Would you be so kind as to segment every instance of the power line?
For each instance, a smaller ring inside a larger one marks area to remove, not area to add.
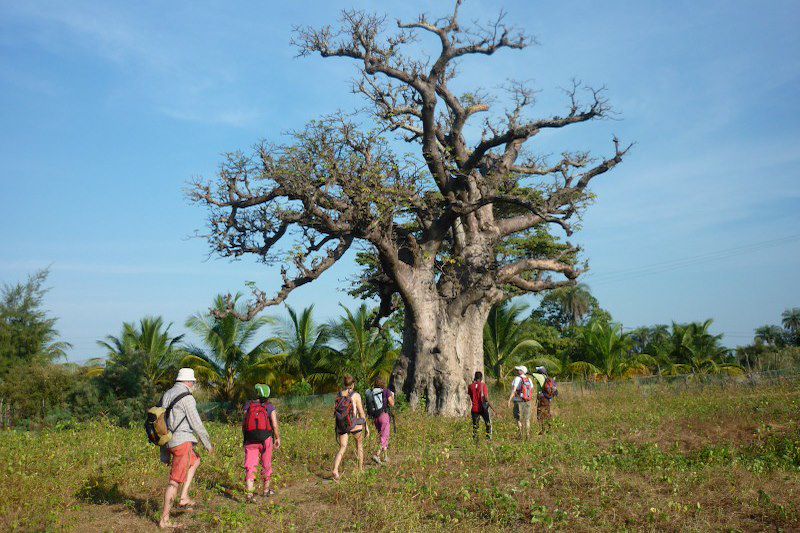
[[[590,271],[586,277],[591,279],[593,285],[616,282],[679,269],[720,260],[779,246],[792,242],[800,241],[800,233],[783,237],[715,251],[687,257],[613,271],[595,273]]]

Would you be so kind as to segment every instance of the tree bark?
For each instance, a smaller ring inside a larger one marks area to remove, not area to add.
[[[482,304],[470,306],[463,316],[447,311],[443,303],[431,300],[406,306],[402,351],[392,375],[392,385],[395,390],[401,390],[406,394],[413,410],[424,406],[429,414],[448,416],[464,416],[469,408],[467,389],[475,371],[483,371],[483,328],[487,318],[490,306]]]

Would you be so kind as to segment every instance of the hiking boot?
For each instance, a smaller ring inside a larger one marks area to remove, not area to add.
[[[380,458],[378,455],[374,455],[373,454],[372,459],[376,464],[380,466],[382,463]]]

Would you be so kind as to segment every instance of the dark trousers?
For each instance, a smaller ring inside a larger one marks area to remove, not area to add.
[[[489,413],[487,409],[486,411],[478,413],[471,412],[473,431],[473,438],[477,439],[478,434],[478,430],[480,422],[480,418],[483,418],[485,425],[486,432],[487,438],[491,439],[492,433],[491,421]]]

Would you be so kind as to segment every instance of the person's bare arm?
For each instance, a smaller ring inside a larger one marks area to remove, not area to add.
[[[390,407],[394,407],[395,403],[394,393],[390,393],[388,397],[388,404]]]
[[[270,415],[271,420],[273,429],[275,449],[280,448],[281,444],[280,430],[276,412],[277,411],[273,410]]]
[[[508,400],[508,406],[511,407],[514,396],[515,396],[516,388],[512,382],[512,388],[511,393]]]
[[[353,393],[353,400],[356,416],[356,418],[362,418],[366,421],[367,418],[364,409],[361,397],[359,393]],[[365,423],[364,425],[367,435],[370,433],[369,424]]]

